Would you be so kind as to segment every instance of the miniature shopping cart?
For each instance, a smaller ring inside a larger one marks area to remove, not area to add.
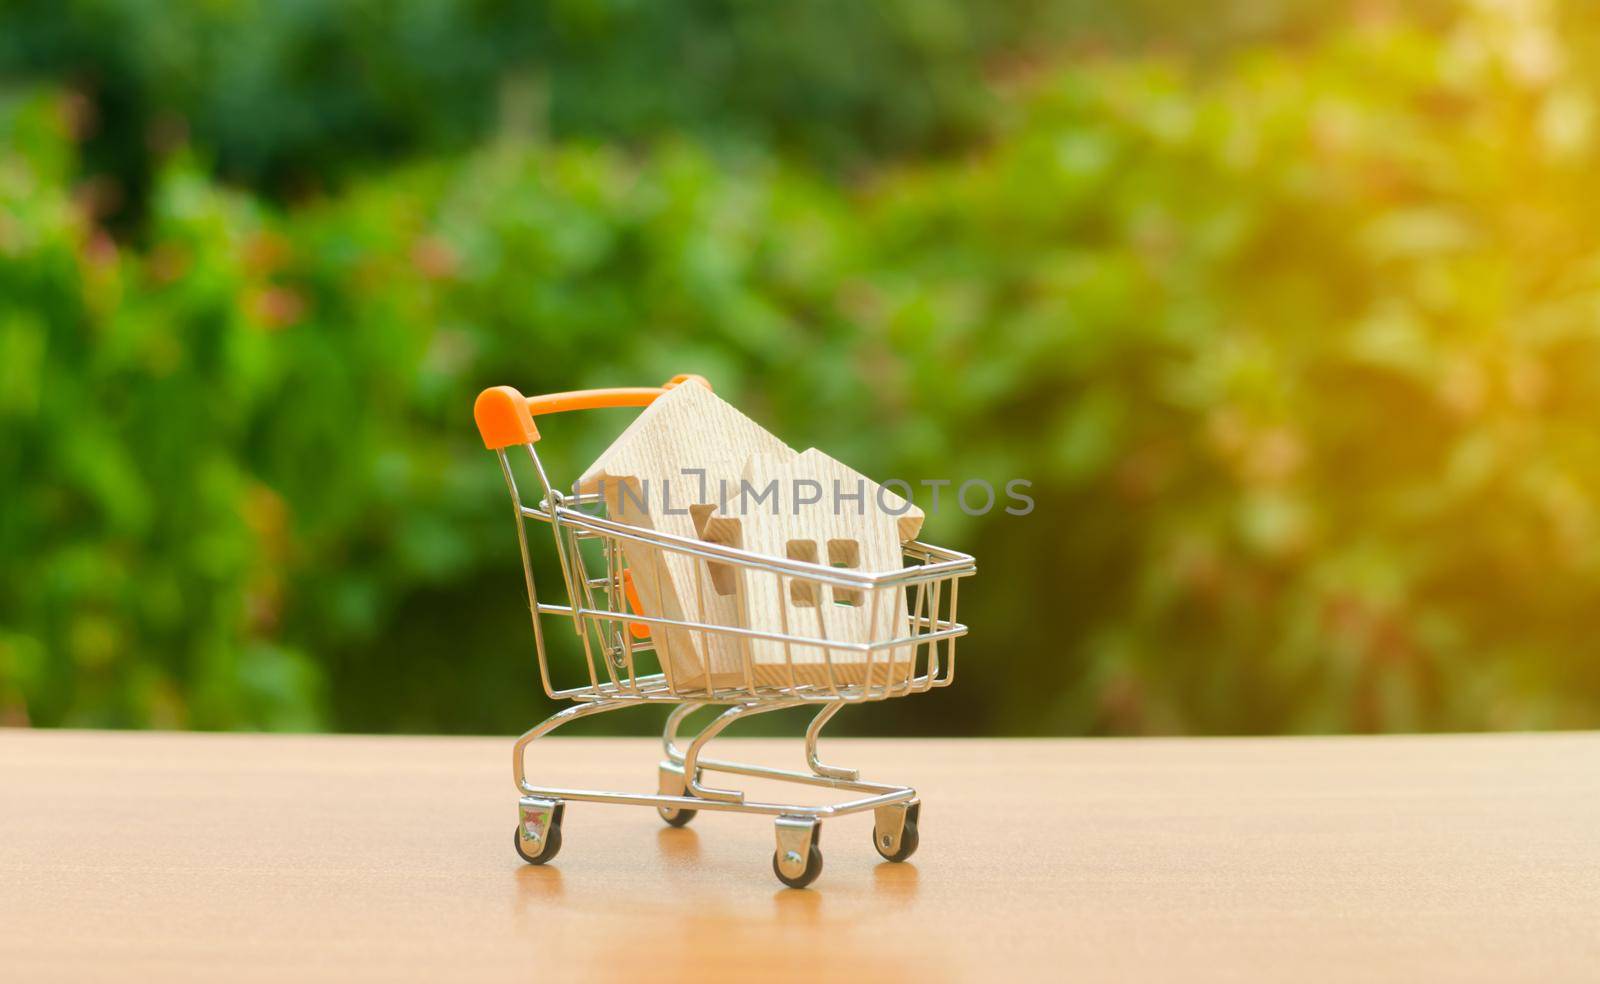
[[[816,746],[822,728],[847,703],[875,701],[924,692],[953,682],[956,640],[968,630],[956,621],[957,583],[976,571],[973,557],[913,540],[904,544],[905,566],[896,572],[870,573],[761,554],[621,523],[606,516],[604,495],[557,492],[540,461],[533,417],[558,411],[646,405],[688,377],[677,377],[661,388],[594,390],[526,398],[507,386],[481,393],[474,412],[484,442],[498,457],[514,507],[542,686],[551,698],[574,702],[518,737],[513,750],[513,775],[521,796],[514,848],[530,865],[547,863],[559,852],[564,805],[570,801],[653,806],[668,824],[681,827],[703,809],[763,814],[776,817],[775,875],[789,887],[805,887],[820,874],[822,860],[818,845],[821,819],[868,811],[874,812],[873,844],[886,861],[905,861],[917,848],[920,801],[912,787],[862,781],[857,771],[822,763]],[[623,547],[648,545],[656,557],[673,555],[737,569],[744,578],[775,578],[779,592],[833,588],[904,599],[902,630],[893,637],[845,643],[796,626],[783,633],[641,611],[633,580],[649,573],[629,570]],[[526,748],[568,722],[630,706],[675,704],[666,721],[657,792],[619,792],[538,786],[527,779]],[[817,708],[805,733],[806,773],[702,757],[706,745],[736,720],[806,704]],[[828,653],[814,673],[750,672],[672,676],[671,640],[687,634],[702,641],[718,635]],[[824,806],[755,801],[740,791],[705,784],[708,771],[783,781],[862,794],[856,798]],[[530,549],[533,523],[549,524],[567,603],[540,601]],[[546,634],[568,619],[583,653],[583,667],[564,689],[553,684]],[[678,734],[688,716],[707,706],[723,708],[683,745]],[[527,505],[517,479],[530,471],[541,500]]]

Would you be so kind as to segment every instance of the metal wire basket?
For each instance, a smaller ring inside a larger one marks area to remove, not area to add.
[[[563,494],[552,485],[538,453],[534,417],[560,411],[644,405],[690,377],[676,377],[662,388],[594,390],[527,398],[506,386],[484,391],[474,412],[486,445],[496,453],[513,503],[542,686],[550,697],[574,702],[523,734],[514,745],[513,772],[521,797],[515,844],[524,861],[541,865],[556,856],[565,801],[654,805],[669,824],[682,825],[703,808],[777,816],[775,872],[784,883],[802,888],[819,874],[818,827],[824,817],[875,810],[874,844],[887,860],[904,861],[916,848],[920,803],[913,788],[861,781],[856,771],[822,764],[816,749],[822,727],[845,704],[918,694],[953,682],[956,640],[968,630],[956,620],[959,580],[976,572],[973,557],[918,541],[904,543],[905,566],[897,571],[871,573],[776,557],[607,519],[602,494]],[[664,730],[656,794],[553,788],[528,782],[525,753],[529,744],[572,720],[645,703],[675,703]],[[821,614],[773,633],[714,618],[703,592],[682,619],[642,612],[634,582],[641,577],[662,578],[670,558],[715,568],[745,592],[763,577],[785,598],[792,591],[849,592],[876,631],[867,639],[830,638]],[[703,758],[704,745],[737,719],[807,704],[819,705],[804,738],[809,773]],[[867,793],[829,806],[754,802],[739,791],[705,786],[701,780],[707,770]],[[545,619],[567,624],[581,642],[583,670],[559,687],[551,674]],[[550,530],[565,598],[541,602],[531,550],[540,523]],[[708,704],[726,706],[681,749],[677,733],[689,715]],[[540,499],[529,506],[518,484],[518,460],[525,454]],[[646,570],[631,570],[624,555],[651,558]]]

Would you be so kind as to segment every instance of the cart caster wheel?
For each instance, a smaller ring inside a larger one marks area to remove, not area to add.
[[[914,802],[906,811],[902,825],[898,845],[894,844],[893,835],[875,822],[873,832],[873,844],[878,853],[888,862],[897,863],[906,861],[915,853],[919,845],[919,839],[917,823],[920,815],[920,802]]]
[[[560,826],[551,826],[541,851],[536,855],[530,855],[524,845],[521,835],[519,830],[513,830],[515,849],[522,860],[532,865],[542,865],[553,859],[559,852],[562,843],[560,830]]]
[[[529,814],[524,811],[523,820],[513,832],[514,848],[523,861],[533,865],[543,865],[554,859],[559,852],[562,844],[561,831],[561,824],[565,803],[556,802],[546,822],[542,840],[536,842],[525,839],[523,829],[529,818]],[[535,801],[524,800],[524,810],[529,804]]]
[[[915,852],[919,845],[918,831],[915,822],[908,819],[903,828],[898,850],[888,853],[883,845],[884,838],[874,828],[874,845],[878,852],[886,861],[898,863],[908,860]]]
[[[819,848],[813,843],[809,848],[804,868],[798,875],[785,874],[783,862],[788,861],[791,867],[799,860],[797,854],[790,852],[792,856],[786,859],[784,851],[775,852],[772,864],[774,873],[780,881],[790,888],[801,889],[806,888],[820,876],[823,865],[823,859]]]
[[[663,796],[691,796],[683,769],[671,762],[662,762],[659,769],[659,780],[658,791]],[[672,807],[658,807],[658,813],[667,824],[674,827],[682,827],[691,821],[698,811],[692,808]]]
[[[672,827],[682,827],[686,825],[697,815],[698,811],[693,809],[671,809],[659,806],[658,812],[664,821]]]

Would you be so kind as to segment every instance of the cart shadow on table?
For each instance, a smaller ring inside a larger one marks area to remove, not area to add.
[[[561,869],[554,865],[528,865],[524,864],[515,872],[517,905],[519,909],[531,902],[558,901],[565,895]]]
[[[516,872],[516,895],[519,908],[531,902],[549,902],[561,900],[566,894],[559,862],[545,865],[522,865]],[[657,831],[657,844],[660,855],[677,864],[691,864],[700,860],[701,850],[698,835],[691,829],[670,827]]]
[[[866,893],[879,903],[899,905],[912,903],[918,895],[920,874],[916,864],[881,862],[871,868],[871,884]],[[567,895],[560,864],[520,866],[515,875],[517,906],[519,910],[529,904],[561,901]],[[830,892],[825,873],[823,882],[808,889],[780,888],[772,895],[775,911],[788,918],[801,922],[820,920]],[[691,828],[669,828],[657,830],[656,841],[659,856],[674,866],[691,867],[701,862],[703,852],[699,835]],[[860,900],[860,881],[853,886],[835,886],[834,893],[845,892]],[[848,878],[848,874],[839,874],[837,878]]]
[[[702,851],[698,834],[688,827],[666,827],[658,830],[656,839],[659,853],[662,857],[676,863],[690,863],[700,861]]]
[[[875,894],[881,898],[896,901],[912,901],[918,893],[920,875],[919,870],[914,863],[907,861],[898,863],[880,862],[872,869]]]
[[[914,864],[883,862],[872,868],[872,886],[868,893],[876,904],[887,903],[891,906],[910,904],[918,894],[919,871]],[[804,889],[780,888],[772,896],[775,912],[788,919],[800,922],[819,920],[830,893],[826,869],[821,880],[814,886]]]

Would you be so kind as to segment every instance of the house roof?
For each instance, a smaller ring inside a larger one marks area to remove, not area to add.
[[[580,494],[597,490],[603,480],[671,481],[674,503],[716,501],[718,479],[725,479],[737,487],[746,459],[755,454],[794,455],[790,447],[702,385],[680,385],[655,400],[625,429],[577,481]],[[700,496],[699,479],[694,473],[685,474],[685,469],[704,471],[710,495]]]

